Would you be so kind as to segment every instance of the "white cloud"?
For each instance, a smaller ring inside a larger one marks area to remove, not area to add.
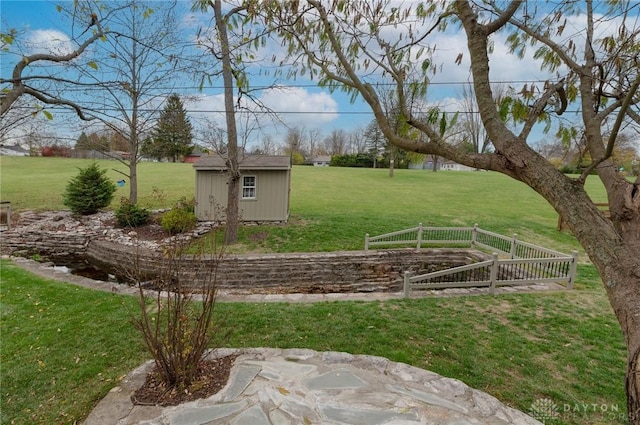
[[[258,100],[268,108],[276,113],[281,121],[290,126],[319,127],[337,119],[339,115],[337,102],[331,95],[325,92],[312,93],[304,88],[283,86],[264,90]],[[198,122],[207,121],[224,127],[224,94],[202,94],[184,99],[186,109],[190,111],[190,115]],[[244,100],[243,106],[252,111],[257,111],[258,107],[249,100]],[[271,125],[273,120],[263,114],[258,114],[257,117],[262,118],[266,125]]]
[[[331,122],[338,118],[338,104],[330,94],[324,91],[315,93],[311,93],[304,88],[298,87],[287,87],[283,86],[281,87],[268,89],[263,92],[262,100],[266,106],[275,111],[279,112],[283,112],[280,117],[283,121],[292,125],[313,127],[317,127]]]
[[[50,29],[44,30],[34,30],[29,32],[27,44],[30,54],[43,53],[59,55],[64,55],[72,53],[74,50],[74,46],[70,38],[65,34],[59,31]]]

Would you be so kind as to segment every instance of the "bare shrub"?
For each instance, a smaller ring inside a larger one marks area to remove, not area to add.
[[[143,336],[144,342],[155,362],[156,367],[168,388],[180,391],[186,389],[195,378],[206,351],[210,348],[218,348],[226,337],[223,327],[224,320],[216,314],[217,284],[217,272],[219,263],[223,256],[222,250],[199,243],[193,254],[194,246],[189,247],[183,242],[174,241],[167,245],[153,262],[155,270],[149,271],[148,257],[135,256],[129,275],[138,288],[140,310],[138,316],[134,318],[134,323]]]

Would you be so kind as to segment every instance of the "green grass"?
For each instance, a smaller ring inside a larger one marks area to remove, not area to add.
[[[414,226],[421,222],[426,226],[470,226],[477,222],[483,228],[508,235],[517,233],[521,239],[555,249],[567,251],[581,248],[569,232],[556,232],[557,215],[541,196],[525,185],[500,174],[489,172],[434,172],[419,170],[396,170],[394,178],[388,178],[388,170],[311,167],[294,166],[292,172],[292,181],[289,224],[282,226],[247,226],[240,229],[240,244],[231,250],[237,252],[269,252],[324,251],[362,249],[365,233],[375,235]],[[0,198],[11,202],[13,210],[66,210],[62,202],[67,181],[91,161],[82,159],[0,157]],[[173,206],[181,197],[193,197],[195,190],[195,171],[190,163],[139,163],[139,203],[146,208],[165,208]],[[124,166],[116,161],[101,160],[99,164],[114,181],[123,177],[113,169],[125,171]],[[587,187],[594,201],[606,201],[606,196],[601,184],[595,179],[589,179]],[[118,206],[120,197],[128,195],[128,186],[119,187],[111,207]]]
[[[286,348],[298,347],[382,356],[462,380],[469,385],[492,394],[508,404],[524,411],[537,399],[550,398],[560,406],[578,404],[618,406],[623,412],[625,403],[623,384],[625,352],[621,333],[591,266],[580,266],[582,289],[566,293],[401,300],[378,302],[327,302],[312,304],[263,303],[219,303],[219,312],[228,316],[227,322],[232,334],[227,346],[236,347],[264,346]],[[2,424],[71,424],[83,418],[120,378],[147,358],[140,340],[129,319],[137,307],[134,298],[94,291],[36,277],[2,260],[1,358],[2,372],[1,400]],[[563,418],[563,424],[619,424],[596,411],[585,418]]]
[[[397,170],[393,179],[389,178],[386,170],[309,167],[294,167],[292,175],[291,206],[291,219],[286,226],[247,226],[239,230],[241,244],[231,248],[230,252],[275,252],[351,250],[363,248],[365,234],[376,235],[416,226],[421,223],[426,226],[472,226],[476,223],[485,229],[508,235],[517,234],[520,239],[562,251],[582,250],[571,233],[556,231],[558,215],[543,198],[527,186],[500,174],[489,172],[432,172],[417,170]],[[588,189],[594,199],[604,199],[604,190],[596,180],[589,180]]]
[[[91,164],[94,160],[82,159],[39,157],[14,157],[0,156],[0,196],[3,201],[10,201],[13,209],[17,211],[28,209],[43,211],[48,210],[64,210],[63,197],[68,181],[78,173],[78,169]],[[143,162],[138,165],[138,185],[139,201],[143,206],[151,208],[163,208],[173,206],[182,196],[193,197],[195,192],[195,176],[192,164],[178,163],[163,163]],[[114,182],[124,178],[123,173],[128,173],[128,168],[116,160],[96,160],[101,169],[107,169],[107,174]],[[111,206],[118,207],[120,198],[129,196],[129,179],[124,187],[118,187]]]
[[[549,398],[560,406],[577,404],[617,406],[623,413],[625,402],[623,379],[625,355],[622,336],[597,274],[582,255],[575,291],[549,294],[449,298],[362,303],[344,302],[309,304],[221,304],[222,313],[229,313],[229,325],[233,332],[229,346],[301,347],[385,356],[458,379],[526,412],[536,399]],[[557,214],[541,197],[525,185],[492,172],[431,172],[398,169],[391,180],[386,170],[296,167],[292,168],[291,221],[281,226],[242,226],[240,244],[229,251],[248,252],[326,251],[362,249],[365,232],[374,235],[416,226],[420,221],[426,226],[468,226],[479,223],[483,228],[505,234],[517,233],[521,239],[566,252],[580,248],[572,234],[556,232]],[[129,319],[136,306],[133,299],[79,288],[34,277],[5,261],[1,265],[1,424],[68,423],[83,419],[116,381],[147,357]],[[1,197],[16,209],[61,210],[65,183],[90,161],[53,158],[0,158]],[[193,197],[195,174],[190,164],[140,164],[140,199],[143,206],[153,208],[168,207],[184,196]],[[564,415],[562,424],[620,424],[619,417],[591,411]],[[605,201],[604,190],[595,179],[588,180],[588,189],[594,201]],[[115,181],[122,177],[111,168],[124,169],[114,161],[98,161]],[[119,188],[117,196],[127,196],[129,188]],[[162,197],[154,196],[153,187],[161,190]]]

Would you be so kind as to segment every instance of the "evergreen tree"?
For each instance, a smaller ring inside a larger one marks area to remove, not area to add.
[[[90,150],[91,148],[91,143],[89,138],[87,134],[83,131],[78,138],[76,142],[75,149],[76,150],[78,151],[83,150]]]
[[[159,146],[159,145],[153,137],[148,137],[144,139],[144,140],[141,146],[141,153],[144,157],[153,159],[159,161],[161,161],[163,157],[163,153]]]
[[[178,158],[190,154],[193,148],[191,144],[192,140],[192,126],[187,116],[182,102],[177,94],[171,94],[168,99],[164,109],[161,114],[153,134],[154,143],[151,145],[153,153],[151,153],[151,157],[159,157],[163,156],[169,158],[172,162],[176,162]]]
[[[106,207],[111,203],[116,190],[116,186],[106,175],[107,170],[101,169],[95,162],[87,167],[79,170],[79,174],[71,179],[68,183],[64,197],[64,205],[68,206],[74,214],[85,215],[93,214]]]
[[[364,133],[364,137],[368,148],[368,152],[373,158],[373,168],[377,168],[377,161],[381,154],[385,152],[385,148],[387,144],[387,141],[375,120],[373,120],[366,128]]]

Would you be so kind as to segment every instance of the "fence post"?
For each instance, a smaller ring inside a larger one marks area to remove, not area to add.
[[[404,274],[404,298],[409,298],[411,289],[410,286],[410,274],[412,274],[408,271],[407,270]]]
[[[417,244],[417,249],[420,249],[421,247],[422,238],[423,234],[423,227],[422,223],[419,223],[418,229]]]
[[[513,259],[514,259],[516,255],[517,235],[515,232],[512,236],[510,251],[510,258]]]
[[[472,234],[471,243],[471,247],[474,248],[476,244],[477,238],[478,229],[478,225],[476,222],[473,227]]]
[[[569,280],[567,286],[568,289],[573,289],[577,272],[578,252],[574,250],[573,252],[572,250],[572,258],[573,256],[572,262],[570,268],[569,276]]]
[[[365,246],[364,248],[366,252],[369,248],[369,236],[368,232],[365,236]]]
[[[495,294],[496,283],[498,274],[498,257],[497,253],[493,253],[492,256],[493,262],[491,266],[490,277],[490,292],[491,294]]]

